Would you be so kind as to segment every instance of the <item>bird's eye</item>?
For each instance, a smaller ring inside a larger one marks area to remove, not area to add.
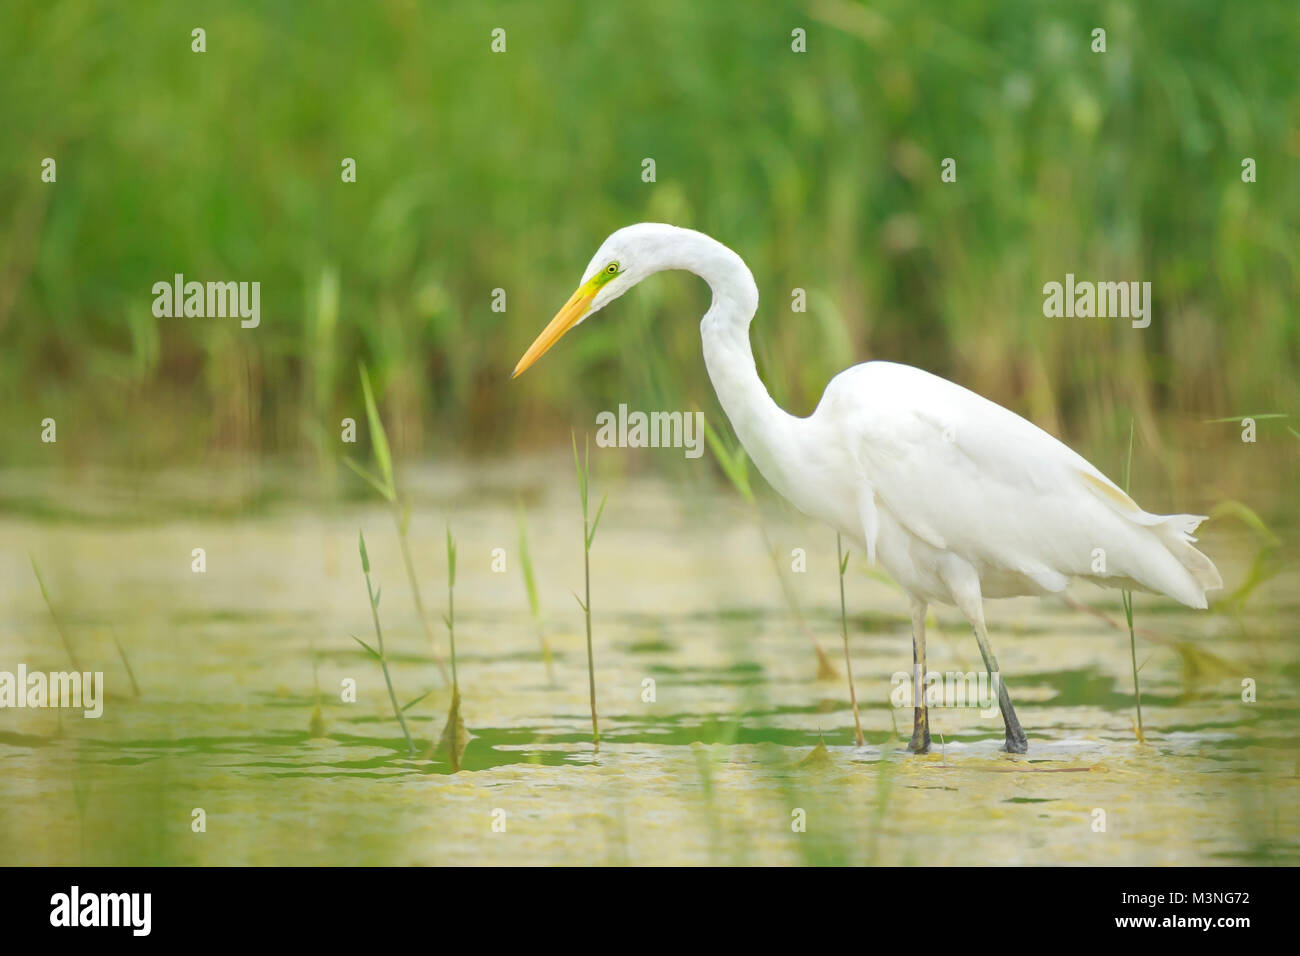
[[[619,266],[617,262],[612,262],[605,268],[605,272],[609,275],[613,275],[617,274],[619,270]]]

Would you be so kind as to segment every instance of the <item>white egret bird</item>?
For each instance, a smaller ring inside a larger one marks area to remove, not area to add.
[[[676,268],[697,274],[711,286],[712,303],[701,322],[704,359],[717,396],[743,446],[767,481],[801,512],[824,521],[865,550],[910,597],[914,655],[914,731],[909,749],[925,753],[930,743],[924,696],[926,609],[931,601],[954,606],[970,621],[987,671],[996,676],[1008,752],[1024,753],[1028,746],[989,642],[982,599],[1063,592],[1072,577],[1107,586],[1162,593],[1192,608],[1206,608],[1206,591],[1223,586],[1214,564],[1191,545],[1202,516],[1149,514],[1087,460],[1022,417],[954,383],[915,368],[886,361],[861,363],[833,377],[813,414],[801,419],[778,408],[758,375],[748,335],[759,297],[752,273],[736,253],[703,233],[664,224],[642,223],[613,232],[590,261],[578,289],[523,355],[513,373],[519,376],[567,332],[654,273]]]

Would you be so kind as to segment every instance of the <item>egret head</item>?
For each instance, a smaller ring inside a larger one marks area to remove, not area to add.
[[[647,276],[668,267],[666,263],[667,252],[672,246],[673,234],[685,231],[669,225],[652,223],[643,223],[620,229],[607,238],[589,263],[575,292],[522,356],[511,377],[517,377],[553,346],[565,333],[629,290]]]

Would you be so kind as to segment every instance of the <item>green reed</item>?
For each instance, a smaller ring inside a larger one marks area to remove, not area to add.
[[[518,548],[520,565],[532,619],[536,630],[542,657],[546,668],[548,683],[554,685],[553,656],[546,634],[540,607],[540,598],[530,553],[526,521],[522,504],[518,512]]]
[[[581,598],[577,599],[585,617],[590,699],[594,751],[599,754],[599,736],[594,668],[591,609],[590,556],[592,544],[607,501],[607,495],[603,497],[593,519],[589,519],[589,440],[584,442],[584,460],[579,460],[576,445],[576,436],[571,434],[571,439],[583,519],[584,569],[585,600]]]
[[[29,552],[29,559],[43,599],[67,655],[75,670],[80,671],[81,667],[72,643],[54,606],[35,558]],[[134,696],[138,698],[141,692],[127,654],[114,629],[110,636],[125,670]]]
[[[370,576],[370,565],[363,534],[359,532],[359,553],[376,635],[377,649],[368,644],[355,635],[351,635],[356,642],[380,663],[392,708],[406,740],[409,753],[414,757],[415,749],[404,716],[404,710],[413,705],[415,701],[403,708],[398,705],[385,652],[383,635],[378,614],[381,592],[373,588]]]
[[[392,457],[386,432],[374,398],[367,369],[363,363],[359,363],[359,370],[375,461],[379,471],[378,476],[348,456],[343,459],[348,466],[374,488],[391,506],[402,556],[417,613],[435,662],[445,683],[449,681],[447,670],[437,649],[435,637],[424,606],[413,562],[409,541],[409,505],[401,501],[396,485]]]
[[[461,759],[468,743],[468,733],[461,714],[461,697],[459,688],[455,642],[455,606],[454,597],[457,549],[448,524],[446,531],[446,541],[448,580],[447,590],[448,598],[448,610],[443,619],[448,630],[452,679],[452,699],[444,729],[436,748],[441,751],[445,749],[453,772],[461,770]]]

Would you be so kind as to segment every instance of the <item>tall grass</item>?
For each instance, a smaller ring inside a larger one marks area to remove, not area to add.
[[[309,651],[311,659],[313,683],[313,708],[309,721],[309,737],[314,738],[320,738],[326,736],[326,726],[322,710],[323,698],[319,678],[319,655],[315,643],[315,638],[309,632]]]
[[[61,619],[55,611],[50,597],[35,558],[29,552],[29,559],[43,599],[50,615],[65,652],[74,670],[78,672],[82,670],[77,654],[63,626]]]
[[[393,711],[405,738],[410,755],[414,756],[416,752],[404,716],[404,708],[398,705],[387,661],[382,630],[378,613],[382,592],[373,588],[370,576],[370,565],[363,534],[359,532],[359,554],[376,636],[377,648],[370,645],[355,635],[351,635],[356,642],[380,664],[388,694]]]
[[[409,506],[401,502],[396,485],[391,451],[386,432],[373,395],[367,369],[364,364],[360,364],[359,371],[375,461],[379,471],[377,475],[346,455],[343,459],[348,466],[368,483],[390,504],[403,560],[417,613],[432,655],[444,682],[448,681],[447,670],[437,649],[436,641],[426,613],[413,563],[409,541]]]
[[[587,657],[589,677],[589,691],[594,753],[599,753],[599,732],[596,699],[592,630],[590,556],[595,535],[607,501],[607,495],[603,496],[593,519],[589,515],[589,441],[584,442],[584,458],[580,462],[576,446],[576,435],[571,435],[573,454],[583,521],[584,575],[584,598],[577,599],[585,617]]]
[[[548,302],[612,229],[650,218],[706,229],[737,248],[755,271],[764,307],[753,332],[766,375],[797,413],[810,411],[831,373],[857,359],[891,356],[946,375],[1100,450],[1111,408],[1212,416],[1227,407],[1300,408],[1300,328],[1290,307],[1300,284],[1300,179],[1284,172],[1295,107],[1289,76],[1300,8],[1290,3],[1140,5],[1140,30],[1112,28],[1112,52],[1094,56],[1082,41],[1097,24],[1090,4],[882,4],[664,0],[650,5],[603,5],[576,19],[521,12],[529,39],[498,59],[465,42],[465,20],[418,5],[353,5],[313,24],[236,6],[211,11],[209,34],[243,37],[240,58],[176,56],[183,9],[134,3],[104,19],[93,5],[67,15],[65,37],[26,4],[0,4],[0,126],[14,147],[0,157],[0,384],[14,411],[0,420],[0,442],[12,460],[35,461],[49,450],[25,439],[31,409],[78,406],[90,460],[193,459],[240,439],[265,452],[309,452],[303,419],[346,405],[352,389],[327,358],[365,355],[375,379],[396,384],[388,424],[399,455],[563,441],[555,422],[648,397],[637,384],[638,336],[650,326],[677,377],[675,394],[708,393],[695,324],[681,319],[704,301],[694,283],[664,281],[639,329],[626,302],[582,329],[583,346],[556,352],[557,373],[517,391],[483,387],[503,374],[501,354],[534,332],[535,309],[518,307],[479,323],[485,293],[509,275],[511,304]],[[1069,271],[1086,278],[1150,277],[1160,295],[1160,332],[1136,336],[1121,323],[1044,321],[1041,287]],[[264,321],[255,332],[151,316],[149,287],[179,270],[197,279],[260,277]],[[519,161],[538,141],[622,109],[638,121],[604,126],[601,141],[568,163]],[[346,143],[371,143],[356,184],[339,183],[337,158]],[[816,46],[805,57],[777,50],[793,19],[806,21]],[[646,130],[653,130],[659,182],[642,183],[630,158],[645,155]],[[159,155],[151,140],[158,129],[185,129],[188,149]],[[58,151],[59,183],[40,183],[29,158]],[[778,307],[795,285],[810,290],[806,322]],[[938,164],[961,141],[957,183],[941,183]],[[643,37],[649,73],[614,37]],[[1241,157],[1259,158],[1259,182],[1240,181]],[[138,123],[120,122],[120,103],[136,104]],[[132,427],[144,408],[154,410],[149,430]],[[87,233],[78,222],[119,224]],[[78,154],[94,142],[98,165]],[[528,82],[546,75],[546,97]]]
[[[536,580],[530,552],[526,520],[522,504],[518,510],[518,546],[519,560],[531,617],[537,634],[541,654],[546,670],[548,684],[554,685],[553,654],[545,633],[545,627],[541,612],[539,591]]]
[[[446,751],[453,773],[461,770],[461,760],[468,743],[468,735],[461,711],[461,698],[458,679],[455,639],[455,606],[454,597],[456,573],[456,545],[448,525],[446,529],[446,540],[448,587],[448,610],[443,619],[448,629],[452,679],[452,699],[444,729],[437,746],[438,751]]]
[[[455,647],[455,604],[454,600],[456,569],[456,546],[448,523],[446,530],[447,571],[448,581],[447,591],[448,599],[448,611],[444,618],[448,631],[451,662],[452,686],[458,688],[458,682]]]
[[[45,605],[57,632],[65,652],[75,671],[82,671],[78,656],[58,614],[55,609],[36,560],[29,552],[29,560]],[[133,669],[125,649],[117,635],[116,630],[112,629],[110,635],[131,687],[133,696],[139,698],[140,689]]]

